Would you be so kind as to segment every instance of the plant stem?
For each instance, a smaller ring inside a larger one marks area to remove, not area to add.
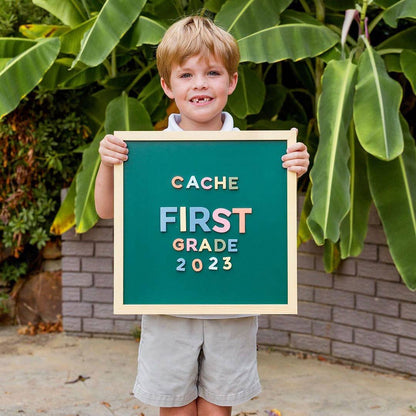
[[[369,33],[371,33],[374,28],[380,21],[383,17],[384,15],[384,11],[383,11],[377,15],[372,21],[369,25],[368,28]]]
[[[117,73],[116,56],[116,54],[115,47],[112,51],[111,56],[111,77],[114,78],[116,77]]]
[[[368,0],[363,0],[363,4],[360,17],[360,21],[361,33],[364,34],[365,34],[365,20],[368,4]]]
[[[394,54],[400,54],[402,53],[404,49],[396,48],[391,48],[389,49],[382,49],[377,51],[379,55]]]
[[[316,19],[323,23],[325,19],[325,8],[324,1],[322,0],[314,0],[315,6]]]
[[[310,14],[312,13],[310,8],[306,1],[307,0],[300,0],[300,2],[306,13]]]
[[[140,79],[156,65],[156,63],[157,62],[153,61],[140,72],[132,82],[125,90],[125,91],[128,95],[129,92]]]
[[[316,58],[315,69],[315,89],[316,87],[315,96],[315,113],[317,113],[318,105],[318,100],[321,95],[322,87],[321,81],[324,69],[324,63],[321,58]],[[323,0],[314,0],[315,4],[316,12],[316,17],[320,22],[324,23],[325,19],[325,6]]]

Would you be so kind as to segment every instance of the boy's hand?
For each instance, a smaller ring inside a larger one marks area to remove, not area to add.
[[[99,148],[99,152],[101,159],[102,164],[108,167],[112,167],[125,161],[128,159],[128,151],[127,144],[121,139],[113,135],[108,134],[101,140]]]
[[[309,153],[307,152],[307,148],[305,144],[301,142],[298,142],[288,148],[286,154],[282,158],[283,163],[283,167],[288,169],[290,171],[297,173],[298,177],[302,176],[307,171],[309,164]]]

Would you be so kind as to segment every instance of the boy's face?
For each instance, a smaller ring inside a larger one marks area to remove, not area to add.
[[[180,111],[181,117],[180,127],[184,130],[220,130],[222,127],[221,113],[227,102],[228,97],[234,90],[237,83],[238,75],[236,72],[230,77],[223,63],[212,55],[205,56],[201,55],[196,55],[185,60],[181,65],[173,64],[170,79],[170,87],[162,77],[161,84],[164,91],[168,97],[175,100],[176,104]]]

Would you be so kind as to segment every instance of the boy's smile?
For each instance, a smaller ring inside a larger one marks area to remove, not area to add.
[[[181,117],[180,127],[184,130],[220,130],[222,127],[221,113],[227,102],[228,97],[234,90],[236,86],[238,77],[236,72],[230,77],[223,63],[212,55],[197,55],[191,57],[184,61],[181,65],[173,64],[170,79],[170,85],[168,86],[165,80],[161,78],[161,84],[164,91],[168,97],[175,100],[176,104],[180,111]]]

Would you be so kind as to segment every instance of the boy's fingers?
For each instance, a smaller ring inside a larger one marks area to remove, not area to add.
[[[101,141],[99,150],[100,154],[102,154],[108,151],[111,151],[117,153],[123,154],[127,154],[128,153],[128,149],[126,143],[120,139],[119,139],[114,136],[110,135],[106,135]]]

